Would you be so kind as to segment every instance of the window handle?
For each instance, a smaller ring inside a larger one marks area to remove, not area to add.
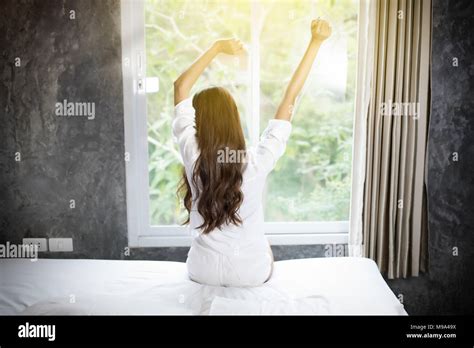
[[[144,82],[143,78],[139,77],[141,78],[138,78],[137,83],[137,92],[139,93],[143,93],[144,91]]]

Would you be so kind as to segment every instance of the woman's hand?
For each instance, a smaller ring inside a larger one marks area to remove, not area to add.
[[[326,21],[321,19],[317,19],[312,21],[311,26],[312,39],[316,41],[321,42],[327,39],[331,34],[332,30],[330,24]]]
[[[243,43],[240,40],[236,39],[220,39],[215,42],[215,46],[220,54],[221,53],[222,53],[230,55],[238,55],[244,52],[245,50]]]
[[[192,87],[203,72],[211,62],[219,53],[223,53],[231,55],[238,55],[245,52],[243,43],[237,39],[222,39],[217,41],[207,50],[185,71],[174,81],[174,101],[176,105],[184,99],[188,98]]]

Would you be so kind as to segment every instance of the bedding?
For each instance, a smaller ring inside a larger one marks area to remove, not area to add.
[[[382,278],[376,265],[372,260],[363,258],[340,257],[276,261],[272,278],[262,286],[251,288],[225,287],[202,285],[189,280],[185,263],[157,261],[73,260],[40,259],[35,262],[25,259],[0,259],[0,315],[96,315],[119,314],[155,315],[250,314],[374,315],[406,315],[404,308]]]

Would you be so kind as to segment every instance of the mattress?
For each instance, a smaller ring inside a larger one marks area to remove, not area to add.
[[[40,259],[35,262],[24,259],[0,259],[0,315],[109,315],[120,314],[143,315],[272,314],[358,315],[406,315],[404,308],[382,278],[376,265],[372,260],[363,258],[337,257],[275,261],[273,277],[261,287],[247,288],[218,287],[198,284],[188,278],[185,263],[158,261],[85,260],[64,260]]]

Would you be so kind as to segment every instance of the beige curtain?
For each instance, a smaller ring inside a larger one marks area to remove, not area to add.
[[[381,271],[388,274],[389,278],[416,276],[426,268],[426,239],[427,232],[424,182],[425,168],[425,155],[429,107],[429,72],[431,43],[431,0],[375,0],[362,2],[359,28],[359,51],[363,45],[364,52],[359,52],[359,61],[356,103],[356,125],[354,129],[354,151],[353,192],[351,210],[350,250],[352,255],[366,256],[376,261]]]

